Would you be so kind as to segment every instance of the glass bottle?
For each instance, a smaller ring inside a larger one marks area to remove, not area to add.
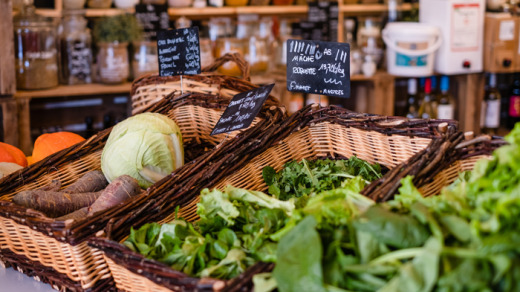
[[[408,80],[408,87],[407,106],[407,110],[406,117],[409,118],[416,118],[420,115],[418,115],[418,110],[419,106],[418,105],[417,84],[417,79],[413,78],[412,78]]]
[[[493,73],[489,75],[489,85],[485,93],[484,99],[482,103],[481,114],[481,127],[483,132],[491,134],[495,134],[500,125],[500,106],[501,96],[497,88],[497,75]]]
[[[424,98],[418,112],[420,118],[427,119],[435,119],[437,115],[436,114],[436,109],[432,101],[433,95],[432,97],[431,88],[431,79],[427,78],[425,82],[424,97]]]
[[[14,30],[16,84],[18,89],[27,89],[31,90],[51,88],[58,85],[58,66],[56,40],[56,29],[51,20],[37,15],[32,1],[25,1],[24,6],[20,14],[15,17],[13,22]]]
[[[514,76],[514,80],[512,85],[510,94],[509,99],[508,115],[507,124],[508,128],[513,128],[516,123],[520,122],[520,74],[515,72]]]
[[[62,22],[59,40],[60,48],[60,82],[67,85],[92,83],[92,60],[91,37],[90,31],[87,27],[87,21],[83,16],[83,11],[67,11],[65,16]]]
[[[449,76],[441,76],[440,92],[439,96],[438,94],[437,117],[439,119],[454,119],[455,115],[455,102],[453,98],[449,92]]]

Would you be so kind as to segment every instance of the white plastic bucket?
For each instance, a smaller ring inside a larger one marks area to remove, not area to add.
[[[430,25],[420,23],[404,22],[396,22],[387,24],[382,33],[383,39],[387,47],[387,69],[390,74],[399,76],[410,77],[420,77],[433,75],[435,53],[439,48],[442,43],[440,31],[437,27]]]

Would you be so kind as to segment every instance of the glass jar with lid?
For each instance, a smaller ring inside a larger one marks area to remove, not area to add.
[[[90,31],[87,27],[87,21],[84,17],[84,12],[80,10],[74,11],[67,11],[60,27],[60,34],[59,38],[60,50],[60,82],[67,85],[78,84],[92,83],[92,61],[91,36]]]
[[[270,37],[271,35],[270,31],[272,23],[267,17],[259,21],[257,17],[246,18],[239,19],[237,29],[237,38],[243,40],[245,48],[245,52],[244,56],[250,65],[252,73],[259,73],[267,71],[268,66]]]
[[[26,1],[23,9],[20,14],[15,17],[13,22],[15,43],[15,64],[17,88],[33,90],[50,88],[58,85],[58,67],[56,41],[56,27],[50,19],[39,16],[35,14],[35,9],[31,1]]]

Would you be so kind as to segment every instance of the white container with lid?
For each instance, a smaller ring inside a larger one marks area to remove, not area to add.
[[[383,39],[387,47],[387,69],[390,74],[408,77],[420,77],[432,75],[433,71],[435,57],[435,53],[442,43],[442,39],[438,28],[434,26],[410,22],[394,22],[388,23],[383,32]]]
[[[438,26],[440,28],[444,42],[438,52],[435,65],[435,71],[446,75],[479,72],[483,70],[483,43],[485,0],[420,0],[420,7],[419,11],[420,21],[422,23]]]

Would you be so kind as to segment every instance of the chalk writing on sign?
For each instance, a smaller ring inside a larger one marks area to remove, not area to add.
[[[186,75],[191,75],[200,74],[201,70],[200,59],[200,50],[198,28],[196,27],[174,30],[161,31],[157,32],[158,57],[159,61],[159,73],[161,76]]]
[[[290,91],[310,93],[347,98],[350,96],[350,48],[349,44],[328,42],[301,40],[288,40],[287,53],[287,89]]]
[[[271,84],[245,92],[240,93],[234,96],[230,103],[222,115],[212,131],[211,135],[215,135],[229,132],[249,127],[260,111],[275,84]]]

